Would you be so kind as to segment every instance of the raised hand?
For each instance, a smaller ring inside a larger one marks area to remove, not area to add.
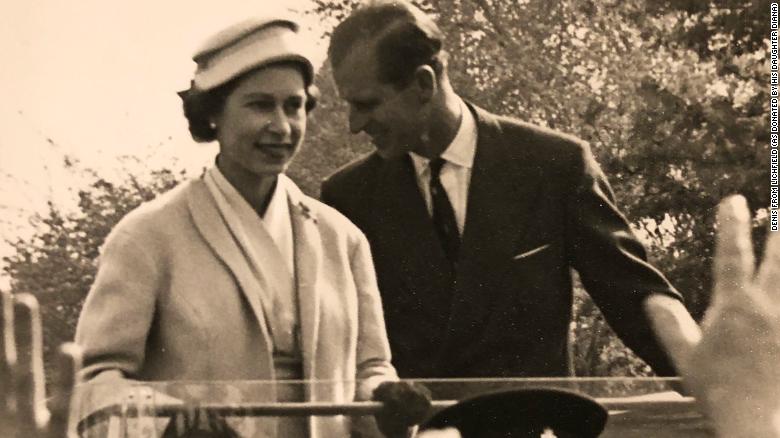
[[[714,289],[711,303],[700,328],[690,322],[689,318],[672,311],[663,303],[667,298],[659,296],[648,299],[647,308],[658,334],[685,380],[685,384],[693,393],[711,418],[720,437],[780,437],[780,233],[769,234],[763,262],[756,273],[750,231],[750,214],[745,199],[740,196],[732,196],[722,201],[719,207],[717,245],[714,263]]]
[[[0,304],[0,326],[3,330],[0,334],[0,437],[33,438],[62,438],[67,436],[70,401],[75,381],[75,374],[80,365],[81,356],[79,348],[74,344],[65,344],[60,347],[55,366],[55,376],[48,408],[45,399],[45,380],[42,353],[42,328],[37,300],[31,295],[2,293]]]

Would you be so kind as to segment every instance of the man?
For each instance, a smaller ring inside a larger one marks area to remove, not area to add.
[[[679,295],[661,274],[647,263],[645,252],[616,206],[611,188],[585,142],[557,132],[493,114],[460,99],[449,83],[442,34],[430,17],[404,1],[372,1],[357,9],[334,30],[328,51],[340,96],[350,104],[349,122],[352,133],[366,132],[377,150],[329,177],[322,187],[322,198],[356,223],[367,234],[375,261],[395,366],[402,377],[560,376],[568,374],[567,335],[571,315],[572,283],[570,268],[577,269],[586,288],[619,336],[660,375],[675,374],[671,363],[653,335],[642,303],[655,293],[670,297],[666,305],[684,310]]]

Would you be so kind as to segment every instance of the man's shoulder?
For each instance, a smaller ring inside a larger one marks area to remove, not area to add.
[[[501,143],[509,154],[518,158],[527,159],[537,158],[541,160],[560,159],[567,157],[580,157],[589,151],[589,146],[587,142],[573,135],[547,127],[522,120],[511,116],[495,114],[481,108],[474,106],[480,135],[485,134],[496,141]]]
[[[360,199],[363,194],[369,193],[379,173],[380,168],[382,165],[382,160],[376,152],[372,152],[361,157],[345,165],[324,180],[321,187],[321,198],[325,203],[336,206],[340,210],[344,209],[346,204],[350,204],[356,199]]]
[[[587,142],[573,135],[550,128],[524,121],[512,117],[502,116],[498,118],[503,131],[506,135],[503,136],[504,141],[516,146],[515,149],[520,146],[531,152],[545,155],[554,154],[581,154],[583,150],[590,148]]]
[[[326,185],[340,185],[346,183],[358,183],[366,181],[377,174],[376,172],[381,165],[382,161],[377,152],[372,152],[359,157],[344,165],[323,180]]]

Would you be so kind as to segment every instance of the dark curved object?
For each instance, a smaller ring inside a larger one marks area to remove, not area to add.
[[[540,388],[504,391],[486,394],[463,400],[458,403],[439,412],[421,426],[421,430],[451,427],[457,428],[463,438],[488,438],[531,437],[535,438],[553,436],[560,438],[589,438],[598,437],[604,429],[608,416],[607,410],[592,398],[570,391]],[[555,435],[543,435],[547,429]]]

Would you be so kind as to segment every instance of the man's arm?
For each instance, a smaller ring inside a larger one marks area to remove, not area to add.
[[[568,222],[566,232],[567,250],[572,264],[579,273],[586,290],[596,303],[611,326],[626,345],[648,363],[658,375],[667,376],[676,374],[673,364],[653,333],[651,324],[644,310],[644,302],[649,296],[660,294],[671,298],[668,302],[677,301],[674,305],[684,310],[681,296],[658,270],[648,263],[645,249],[632,232],[627,221],[616,205],[611,187],[595,160],[588,146],[581,143],[580,155],[575,157],[570,188],[566,205]]]

